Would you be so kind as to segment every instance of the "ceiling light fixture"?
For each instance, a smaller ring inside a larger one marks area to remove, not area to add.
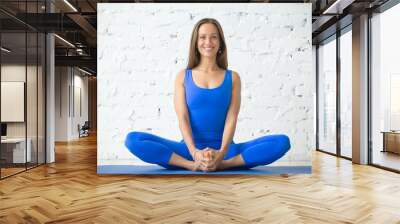
[[[326,9],[324,11],[322,14],[342,14],[344,9],[354,2],[356,0],[336,0],[335,2]]]
[[[4,47],[1,47],[1,51],[3,51],[7,53],[10,53],[12,51]]]
[[[74,48],[75,48],[75,45],[74,45],[65,39],[60,36],[56,34],[54,34],[56,37],[68,45]]]
[[[79,48],[77,48],[76,51],[78,54],[79,55],[83,55],[84,54],[83,49]]]
[[[69,0],[64,0],[64,1],[73,11],[78,12],[78,10],[69,2],[67,1]]]
[[[92,76],[92,74],[87,71],[82,69],[78,67],[78,71],[79,70],[84,73],[90,76]]]

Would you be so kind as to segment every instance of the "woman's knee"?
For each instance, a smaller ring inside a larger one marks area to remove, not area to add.
[[[130,152],[137,157],[146,162],[148,162],[149,156],[146,154],[148,154],[148,150],[142,150],[145,148],[144,141],[146,139],[145,137],[147,133],[133,131],[133,132],[128,133],[125,140],[125,145]]]
[[[290,141],[289,137],[287,135],[283,135],[284,134],[276,136],[279,138],[280,146],[281,144],[282,150],[284,150],[285,152],[289,151],[290,147],[291,149]]]
[[[128,133],[125,140],[125,146],[129,149],[131,150],[137,147],[134,146],[139,142],[140,142],[142,138],[145,133],[140,132],[136,132],[134,131],[129,133]]]

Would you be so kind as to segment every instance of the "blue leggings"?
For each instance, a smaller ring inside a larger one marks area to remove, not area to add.
[[[179,142],[166,139],[152,134],[141,132],[131,132],[126,136],[125,144],[129,151],[137,157],[145,162],[159,165],[168,169],[181,169],[181,168],[168,164],[172,154],[174,153],[188,160],[193,160],[186,145],[183,141]],[[241,154],[244,161],[245,165],[239,168],[251,168],[257,166],[270,164],[283,156],[290,148],[290,143],[289,138],[285,135],[269,135],[246,142],[235,144],[237,143],[231,143],[223,160],[226,160],[238,155]],[[208,147],[219,149],[221,143],[199,143],[195,145],[199,150]]]

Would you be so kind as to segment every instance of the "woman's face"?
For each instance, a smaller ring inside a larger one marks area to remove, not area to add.
[[[217,54],[220,46],[219,35],[217,28],[214,24],[210,23],[206,23],[204,24],[203,24],[199,27],[197,44],[198,52],[199,50],[201,56],[206,57],[216,57]]]

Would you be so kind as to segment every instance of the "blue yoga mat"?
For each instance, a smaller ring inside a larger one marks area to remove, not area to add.
[[[215,172],[192,171],[181,169],[172,170],[166,169],[157,165],[141,165],[143,166],[135,165],[102,165],[97,167],[97,173],[100,174],[150,174],[148,175],[157,174],[197,174],[204,175],[227,174],[251,174],[249,175],[260,174],[311,174],[312,170],[312,166],[261,166],[250,169],[241,169],[227,170]]]

